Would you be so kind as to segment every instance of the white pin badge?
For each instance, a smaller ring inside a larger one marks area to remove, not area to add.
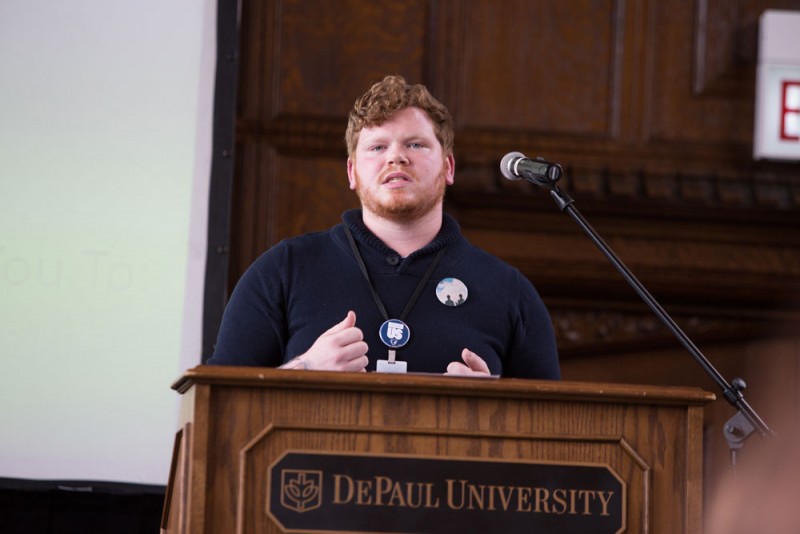
[[[454,307],[459,306],[467,300],[468,296],[468,290],[465,284],[458,279],[449,277],[443,279],[437,284],[436,291],[436,295],[439,301],[444,305]]]

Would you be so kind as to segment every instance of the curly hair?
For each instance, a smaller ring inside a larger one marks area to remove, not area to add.
[[[365,127],[379,126],[388,121],[397,112],[409,107],[417,107],[426,112],[433,124],[435,134],[443,149],[443,154],[451,154],[454,146],[454,130],[453,121],[449,111],[443,104],[433,97],[425,86],[420,84],[408,84],[402,76],[390,75],[376,83],[363,95],[357,99],[349,116],[345,139],[349,156],[353,155],[357,146],[359,133]]]

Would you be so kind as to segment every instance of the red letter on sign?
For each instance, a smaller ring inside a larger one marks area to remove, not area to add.
[[[782,140],[787,140],[800,141],[800,81],[792,81],[784,80],[782,86],[781,132],[780,136]]]

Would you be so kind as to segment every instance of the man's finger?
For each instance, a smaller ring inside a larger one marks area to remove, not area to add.
[[[362,341],[357,341],[357,342],[341,347],[339,360],[345,362],[354,360],[366,355],[368,350],[368,345]]]
[[[451,375],[466,375],[471,373],[470,369],[465,365],[459,362],[453,362],[449,363],[446,370],[446,374]]]
[[[462,358],[469,368],[474,371],[486,373],[490,373],[488,366],[484,360],[479,356],[470,350],[465,348],[462,352]]]
[[[349,327],[345,329],[327,334],[328,339],[333,345],[343,347],[356,343],[363,340],[363,333],[361,329],[356,327]]]
[[[368,355],[363,354],[356,358],[349,361],[345,367],[344,370],[353,372],[354,371],[364,372],[369,362]]]
[[[341,331],[354,326],[356,321],[356,317],[355,313],[351,309],[347,314],[343,321],[336,324],[326,331],[323,335],[327,335],[334,334]]]

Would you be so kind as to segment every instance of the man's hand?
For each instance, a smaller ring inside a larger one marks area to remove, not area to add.
[[[350,310],[343,321],[335,325],[321,335],[307,352],[280,367],[286,369],[302,369],[365,372],[369,360],[367,356],[368,346],[363,340],[363,332],[355,326],[356,314]]]
[[[491,372],[483,359],[473,352],[465,348],[461,355],[464,363],[456,361],[452,362],[448,365],[446,375],[475,376],[491,376]]]

